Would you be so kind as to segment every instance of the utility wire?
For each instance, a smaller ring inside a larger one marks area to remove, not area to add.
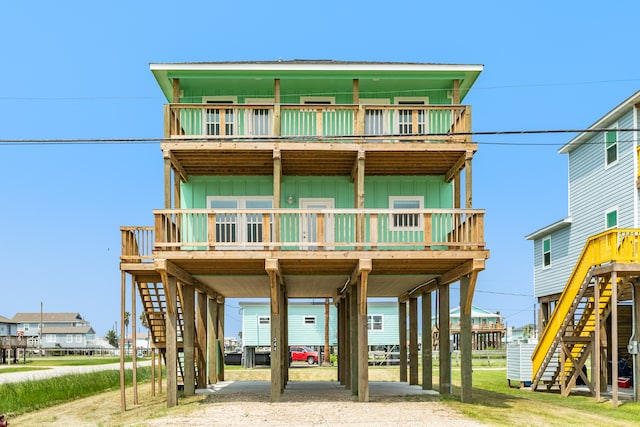
[[[291,142],[300,141],[325,141],[351,139],[367,139],[374,143],[376,139],[384,139],[422,136],[426,138],[439,137],[470,136],[536,135],[547,134],[586,133],[600,133],[609,131],[626,132],[640,132],[640,129],[632,128],[591,128],[589,129],[566,129],[491,131],[462,132],[454,133],[413,134],[355,135],[323,136],[305,136],[251,137],[237,136],[225,138],[208,138],[200,136],[188,137],[182,137],[178,140],[170,138],[73,138],[65,139],[61,138],[25,139],[0,139],[0,145],[49,145],[60,144],[65,145],[80,144],[150,144],[170,142],[200,142],[208,140],[219,142],[268,141]],[[515,146],[536,145],[562,145],[566,143],[531,143],[491,142],[485,141],[477,144],[492,145],[511,145]],[[604,140],[600,142],[585,142],[589,144],[604,144]],[[617,142],[626,142],[620,140]]]

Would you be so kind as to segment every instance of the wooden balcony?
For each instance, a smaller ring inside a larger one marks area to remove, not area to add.
[[[278,139],[293,140],[300,138],[324,141],[349,142],[355,140],[379,141],[426,140],[433,142],[470,142],[471,118],[469,106],[435,105],[310,105],[238,104],[168,104],[165,110],[165,137],[180,139],[219,139],[242,140],[247,138],[262,140]]]
[[[484,211],[467,209],[424,209],[420,210],[356,209],[311,210],[305,209],[243,209],[229,210],[213,209],[191,210],[155,210],[155,236],[154,249],[158,251],[239,250],[323,251],[328,250],[336,251],[425,250],[475,250],[484,248],[483,234]]]

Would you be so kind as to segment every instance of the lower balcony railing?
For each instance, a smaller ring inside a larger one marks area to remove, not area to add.
[[[153,239],[153,250],[163,251],[196,250],[338,250],[475,250],[484,248],[484,210],[456,209],[388,210],[352,209],[313,210],[303,209],[196,209],[154,210],[155,221],[154,236],[149,236],[150,228],[143,227],[137,231],[130,228],[123,229],[123,256],[132,256],[137,251],[141,258],[150,257],[149,242]]]

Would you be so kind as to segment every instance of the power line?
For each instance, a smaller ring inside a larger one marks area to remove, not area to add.
[[[253,137],[238,136],[226,138],[215,138],[215,142],[231,142],[280,141],[284,142],[289,141],[339,140],[364,138],[376,140],[382,139],[423,136],[427,138],[436,137],[472,136],[531,135],[577,133],[600,133],[609,131],[626,132],[640,132],[640,129],[632,128],[592,128],[588,129],[561,129],[527,130],[483,131],[452,133],[414,134],[409,135],[403,134],[349,135],[313,136],[285,136]],[[179,141],[171,138],[153,138],[53,138],[33,139],[29,138],[23,139],[0,139],[0,145],[70,145],[103,144],[150,144]],[[566,143],[533,143],[493,142],[485,141],[476,143],[486,145],[511,145],[515,146],[538,145],[563,145]],[[179,142],[201,142],[210,138],[199,136],[192,137],[180,137]],[[604,144],[604,141],[592,143],[586,142],[588,144]],[[627,142],[632,140],[620,140],[617,142]]]

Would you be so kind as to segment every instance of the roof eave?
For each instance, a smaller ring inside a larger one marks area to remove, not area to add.
[[[625,114],[628,108],[632,107],[640,102],[640,90],[639,90],[607,113],[590,126],[587,130],[591,130],[605,128],[612,122],[620,118],[624,114]],[[558,150],[558,153],[563,154],[569,153],[588,139],[592,134],[592,132],[581,132]]]
[[[542,237],[564,228],[570,226],[572,222],[572,217],[567,217],[563,219],[546,226],[524,237],[527,240],[536,240]]]

